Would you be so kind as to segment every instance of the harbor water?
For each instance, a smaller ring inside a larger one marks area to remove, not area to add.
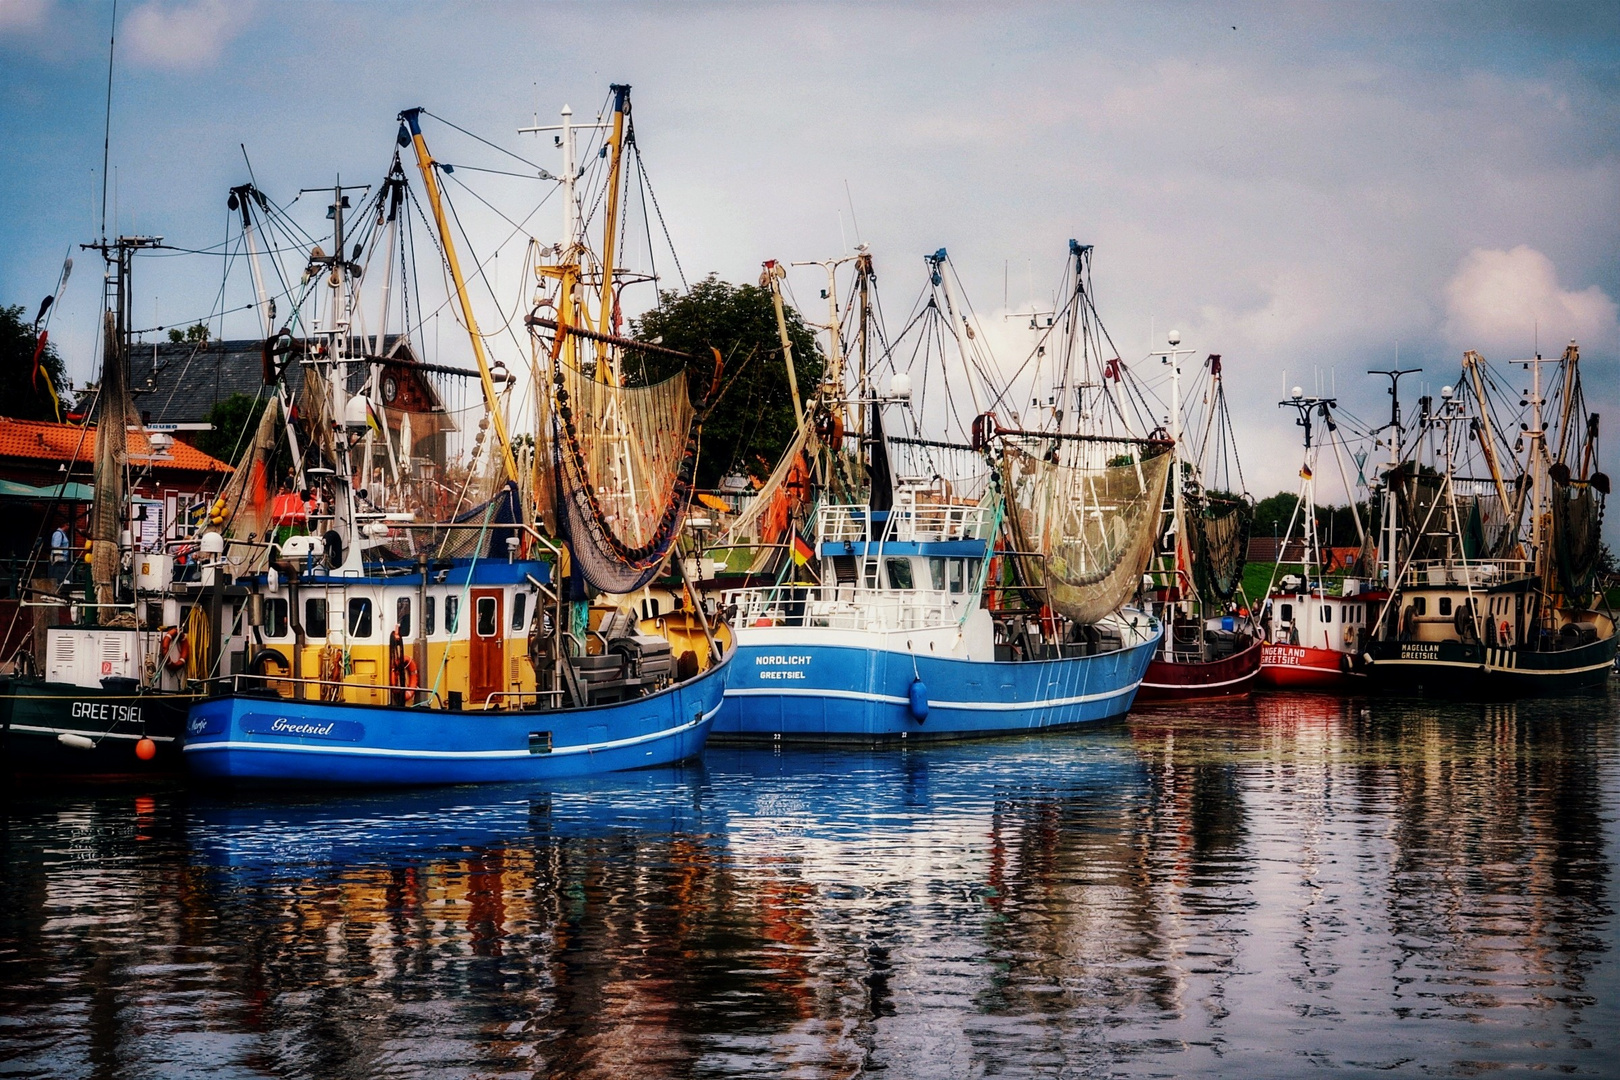
[[[177,788],[7,794],[0,849],[0,1077],[821,1077],[1414,1076],[1616,1075],[1620,1070],[1620,960],[1614,911],[1620,806],[1620,697],[1613,692],[1570,700],[1482,706],[1268,694],[1229,704],[1164,706],[1107,727],[1029,738],[875,751],[714,750],[685,768],[558,784],[291,797],[233,796]]]

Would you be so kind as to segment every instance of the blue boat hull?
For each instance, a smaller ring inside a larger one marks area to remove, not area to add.
[[[305,701],[243,695],[219,697],[192,706],[183,751],[190,775],[207,780],[254,786],[385,786],[515,782],[575,777],[674,764],[700,754],[719,709],[732,657],[686,683],[634,701],[577,709],[519,712],[448,711]]]
[[[713,732],[716,741],[801,740],[864,742],[979,737],[1066,727],[1118,717],[1128,712],[1158,642],[1158,635],[1108,654],[1033,661],[977,661],[831,644],[739,645],[735,665]],[[918,720],[912,698],[912,685],[920,680],[925,688],[926,715]]]

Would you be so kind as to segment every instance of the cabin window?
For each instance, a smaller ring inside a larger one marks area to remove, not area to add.
[[[932,588],[936,591],[944,591],[946,587],[946,564],[947,560],[935,558],[928,559]],[[953,560],[951,564],[954,568],[957,564]]]
[[[348,607],[348,633],[350,637],[366,639],[372,637],[372,602],[370,598],[351,598]]]
[[[1328,604],[1322,604],[1319,609],[1319,619],[1321,623],[1328,624],[1332,622],[1333,606]]]
[[[312,598],[305,601],[304,624],[305,632],[310,637],[322,638],[326,636],[328,631],[328,608],[327,601],[323,598]]]
[[[1449,597],[1442,597],[1438,599],[1438,614],[1442,616],[1448,616],[1452,614],[1452,599]]]
[[[402,597],[397,600],[396,611],[396,624],[399,634],[402,639],[410,638],[412,632],[411,601],[409,597]]]
[[[476,630],[478,637],[494,637],[497,632],[497,619],[496,615],[497,603],[495,597],[486,596],[477,598],[476,607],[476,615],[477,621]]]
[[[910,563],[908,559],[885,559],[885,566],[889,587],[898,590],[909,590],[914,588]]]
[[[1412,609],[1417,617],[1425,616],[1427,612],[1426,597],[1418,596],[1413,599]]]
[[[965,560],[949,560],[948,566],[949,592],[958,593],[963,592],[965,576]]]
[[[1279,607],[1279,621],[1287,623],[1293,621],[1293,605],[1289,603],[1282,603]]]
[[[264,603],[262,628],[265,635],[272,638],[281,638],[288,634],[289,612],[288,600],[280,598],[267,598]]]
[[[424,633],[430,635],[435,632],[436,597],[429,595],[424,598]]]
[[[455,595],[447,595],[445,599],[444,612],[444,628],[446,634],[453,635],[458,631],[459,613],[459,603],[460,597]]]
[[[526,623],[528,594],[524,592],[518,592],[513,599],[513,607],[512,630],[521,632],[524,628]],[[657,600],[648,601],[652,606],[652,618],[657,616]]]

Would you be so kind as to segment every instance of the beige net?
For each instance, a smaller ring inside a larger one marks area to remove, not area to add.
[[[272,500],[274,484],[269,472],[280,438],[280,406],[277,397],[271,397],[263,411],[250,443],[244,450],[235,464],[235,470],[220,496],[225,505],[229,520],[223,533],[228,540],[252,541],[259,544],[269,542],[272,525]],[[268,553],[266,547],[245,545],[228,547],[229,559],[234,574],[254,573],[265,569],[268,564]]]
[[[684,373],[649,387],[628,387],[603,384],[566,364],[558,363],[554,424],[553,465],[564,529],[579,569],[596,589],[617,594],[640,588],[658,571],[677,533],[692,495],[691,474],[696,459],[694,416]]]
[[[1010,444],[1004,448],[1002,464],[1007,494],[1007,516],[1019,548],[1045,557],[1025,561],[1035,585],[1044,585],[1051,608],[1079,623],[1094,623],[1119,608],[1137,589],[1150,560],[1173,455],[1166,451],[1141,461],[1110,463],[1099,454],[1097,464],[1066,465],[1047,461]]]

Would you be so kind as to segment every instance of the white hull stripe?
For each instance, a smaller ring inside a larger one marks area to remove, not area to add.
[[[354,747],[254,741],[228,741],[187,743],[183,748],[186,753],[221,750],[267,751],[278,752],[308,752],[328,755],[443,760],[490,760],[558,757],[626,748],[682,734],[696,728],[713,717],[720,710],[718,705],[699,718],[676,727],[644,735],[607,742],[555,748],[551,752],[535,754],[528,750],[444,751]]]
[[[1372,661],[1375,667],[1397,667],[1412,668],[1441,667],[1462,668],[1475,671],[1484,670],[1491,673],[1549,677],[1584,673],[1613,667],[1613,661],[1608,661],[1576,668],[1560,668],[1554,669],[1492,666],[1475,662],[1465,662],[1430,660],[1409,660],[1388,659]]]
[[[1144,681],[1139,685],[1145,688],[1178,690],[1176,689],[1205,689],[1233,685],[1253,679],[1258,672],[1258,670],[1237,678],[1217,682],[1161,684]]]
[[[144,735],[137,733],[125,733],[94,730],[48,727],[18,724],[11,724],[8,729],[13,732],[21,732],[33,734],[55,735],[68,734],[82,736],[96,740],[107,738],[137,741],[143,738],[149,738],[154,742],[163,743],[177,741],[175,736]]]
[[[1355,673],[1346,672],[1339,668],[1329,668],[1307,665],[1263,665],[1261,670],[1274,672],[1291,671],[1300,671],[1339,675],[1347,675]]]
[[[1027,702],[961,702],[937,700],[929,700],[930,709],[951,709],[969,711],[1013,711],[1059,707],[1109,699],[1133,692],[1141,683],[1136,682],[1116,690],[1101,693]],[[906,705],[910,703],[907,697],[844,690],[750,688],[739,688],[726,690],[726,697],[762,696],[801,697],[815,697],[857,700],[896,705]]]

